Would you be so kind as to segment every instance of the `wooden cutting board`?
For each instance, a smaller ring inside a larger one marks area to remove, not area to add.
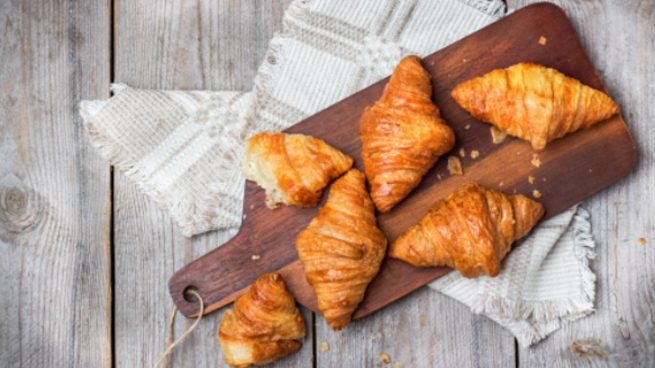
[[[510,138],[495,146],[491,141],[490,126],[473,119],[452,100],[448,93],[457,83],[518,62],[533,62],[557,69],[597,89],[606,90],[594,67],[583,49],[574,29],[562,9],[552,4],[541,3],[526,7],[479,31],[425,58],[422,63],[432,75],[433,97],[444,118],[457,134],[457,145],[450,154],[457,155],[463,147],[467,156],[461,159],[464,170],[463,176],[449,176],[446,166],[447,157],[443,157],[407,199],[389,213],[378,217],[379,225],[390,241],[421,218],[436,201],[462,185],[472,181],[508,193],[516,192],[531,196],[532,190],[538,190],[546,210],[546,217],[550,217],[585,199],[627,175],[636,162],[636,149],[622,116],[616,116],[607,121],[549,144],[546,150],[536,153],[540,162],[539,168],[532,164],[534,152],[528,143]],[[172,298],[181,312],[188,317],[198,314],[200,304],[185,295],[185,290],[196,289],[203,297],[208,313],[230,303],[262,273],[280,271],[297,301],[314,311],[318,311],[314,294],[306,279],[294,247],[296,236],[312,219],[317,210],[286,207],[270,210],[264,204],[265,193],[252,182],[246,182],[244,205],[244,219],[239,233],[227,243],[189,264],[174,274],[169,283]],[[362,170],[358,133],[360,113],[379,97],[387,78],[361,91],[289,128],[288,132],[306,134],[321,138],[357,159],[356,166]],[[404,296],[427,283],[449,272],[448,268],[441,267],[420,269],[396,260],[386,259],[378,275],[369,286],[365,299],[354,314],[354,318],[361,318]],[[476,160],[470,157],[471,150],[480,152]],[[546,39],[545,46],[538,43],[541,36]],[[528,180],[529,176],[535,177],[532,185]]]

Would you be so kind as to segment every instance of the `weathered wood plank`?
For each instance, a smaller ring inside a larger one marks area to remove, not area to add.
[[[588,318],[564,325],[562,329],[534,348],[519,350],[520,365],[557,367],[580,366],[599,366],[652,367],[655,363],[655,214],[652,209],[655,204],[655,167],[654,163],[655,137],[652,131],[652,123],[655,119],[655,86],[652,79],[655,74],[655,2],[648,0],[610,0],[593,2],[578,0],[556,2],[564,8],[582,37],[584,45],[601,74],[611,94],[618,102],[637,143],[640,156],[637,166],[630,176],[618,184],[589,200],[585,205],[591,211],[594,236],[597,242],[598,257],[593,264],[598,280],[597,285],[596,312]],[[572,342],[578,339],[595,339],[611,354],[607,359],[591,358],[579,358],[567,351]],[[536,1],[524,0],[508,0],[509,7],[520,7]],[[647,244],[639,244],[642,236]]]
[[[252,88],[252,80],[274,31],[281,29],[281,19],[288,1],[259,2],[215,1],[206,0],[194,2],[180,0],[163,2],[141,1],[117,1],[116,18],[116,80],[138,88],[248,90]],[[231,237],[235,232],[215,232],[187,239],[182,236],[168,215],[121,175],[117,175],[115,183],[115,303],[116,362],[118,367],[152,366],[165,348],[166,318],[172,306],[166,283],[173,272]],[[208,316],[173,355],[171,363],[176,367],[214,367],[224,365],[216,334],[223,311]],[[304,367],[312,365],[312,314],[304,311],[310,333],[301,352],[281,362],[277,366]],[[180,316],[176,322],[175,335],[179,337],[192,322]]]
[[[78,113],[78,105],[81,98],[107,98],[110,72],[109,41],[110,20],[109,1],[1,1],[0,9],[0,276],[0,366],[9,367],[110,367],[112,363],[111,335],[110,166],[89,146]]]
[[[321,316],[316,317],[317,367],[382,367],[381,353],[387,354],[390,359],[389,368],[397,364],[402,367],[513,367],[515,363],[515,345],[513,335],[486,317],[472,314],[467,307],[445,296],[427,288],[424,288],[364,319],[352,322],[346,329],[338,332],[332,332]]]

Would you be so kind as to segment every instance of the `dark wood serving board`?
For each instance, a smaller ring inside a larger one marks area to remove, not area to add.
[[[537,168],[531,162],[534,152],[528,143],[508,137],[502,144],[493,145],[490,135],[490,126],[473,119],[452,100],[448,93],[457,83],[518,62],[534,62],[555,68],[597,89],[606,90],[594,67],[583,49],[574,29],[562,9],[552,4],[541,3],[526,7],[479,31],[425,58],[422,63],[432,75],[433,97],[444,118],[456,132],[457,144],[450,155],[458,155],[460,148],[466,149],[466,157],[461,159],[465,175],[449,176],[446,166],[446,157],[442,158],[407,199],[389,213],[378,217],[379,225],[390,241],[421,218],[435,202],[463,184],[473,181],[507,193],[518,192],[530,196],[534,189],[543,194],[539,200],[545,205],[548,218],[583,200],[627,175],[636,162],[636,147],[622,117],[616,116],[607,121],[549,144],[546,150],[537,153],[541,164]],[[199,310],[199,303],[185,298],[185,289],[197,289],[206,303],[205,313],[209,313],[231,302],[260,275],[267,272],[280,271],[299,303],[317,312],[315,295],[307,282],[294,247],[296,236],[312,219],[317,210],[286,207],[270,210],[264,204],[265,193],[252,182],[247,182],[244,203],[244,219],[239,233],[227,243],[189,264],[174,274],[169,283],[170,291],[175,304],[185,316],[195,316]],[[287,132],[302,133],[318,137],[356,158],[356,167],[362,168],[358,133],[360,112],[378,98],[387,80],[385,79],[361,91],[289,128]],[[355,313],[354,318],[361,318],[387,305],[448,272],[447,268],[441,267],[420,269],[396,260],[385,259],[380,272],[370,285],[365,298]],[[477,160],[470,157],[471,149],[480,151]],[[543,36],[547,41],[544,46],[537,41]],[[534,176],[534,184],[528,183],[528,176]]]

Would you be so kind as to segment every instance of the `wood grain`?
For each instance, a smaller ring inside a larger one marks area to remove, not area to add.
[[[250,90],[257,66],[262,59],[273,32],[280,29],[282,15],[288,1],[245,2],[237,1],[140,1],[117,1],[115,33],[116,48],[115,81],[141,88],[235,90]],[[123,176],[117,173],[115,183],[114,205],[115,299],[115,346],[117,367],[152,367],[165,348],[166,332],[166,320],[172,304],[166,290],[166,283],[173,271],[230,238],[235,232],[213,232],[189,239],[183,237],[170,217]],[[171,367],[211,367],[222,366],[223,359],[217,339],[217,328],[223,313],[218,313],[206,318],[172,356]],[[293,356],[280,362],[277,366],[304,367],[311,365],[312,357],[311,313],[304,310],[310,333],[305,343],[309,346]],[[175,336],[180,336],[193,322],[179,317],[175,325]]]
[[[547,218],[592,195],[626,175],[634,165],[636,157],[634,144],[621,117],[617,115],[606,122],[551,143],[546,150],[537,153],[542,163],[537,169],[531,162],[534,152],[526,142],[510,139],[498,146],[491,142],[488,125],[478,122],[457,106],[448,94],[456,84],[494,69],[523,61],[537,62],[557,69],[595,88],[603,89],[603,85],[581,46],[576,34],[561,9],[552,5],[542,4],[521,10],[424,59],[423,63],[432,76],[433,98],[456,133],[458,141],[453,153],[460,148],[480,151],[479,159],[464,159],[465,173],[461,176],[448,176],[445,160],[440,160],[408,198],[390,212],[378,217],[380,227],[391,241],[420,219],[434,203],[467,182],[475,181],[489,187],[508,192],[516,191],[530,196],[533,189],[538,189],[543,195],[539,200],[545,205]],[[169,284],[176,304],[185,315],[197,313],[197,305],[184,300],[184,289],[193,286],[204,295],[211,306],[207,313],[228,302],[261,273],[278,270],[298,260],[294,247],[296,234],[309,223],[317,210],[283,207],[272,211],[263,206],[265,193],[250,181],[246,187],[244,206],[245,219],[238,235],[228,243],[182,269],[173,276]],[[357,159],[356,166],[361,167],[358,122],[361,111],[379,97],[387,80],[383,80],[288,129],[289,132],[309,134],[321,138]],[[367,296],[353,317],[360,318],[381,308],[445,273],[445,268],[415,268],[398,260],[387,259],[367,291]],[[299,282],[290,286],[298,302],[316,311],[315,295],[307,283]],[[527,180],[528,175],[539,177],[539,184],[531,185]],[[540,36],[547,36],[550,46],[543,46],[538,43]],[[253,253],[261,255],[256,268],[250,257]],[[302,273],[302,268],[296,264],[288,267]],[[481,44],[492,45],[488,48],[480,48]],[[294,280],[303,280],[299,274]]]
[[[583,43],[606,83],[607,88],[620,105],[636,141],[640,157],[636,168],[625,180],[585,202],[584,206],[590,211],[598,255],[592,266],[597,274],[596,312],[587,318],[571,323],[564,323],[561,329],[534,348],[519,349],[520,366],[537,366],[564,367],[593,366],[651,367],[655,365],[655,246],[655,213],[652,209],[655,202],[655,158],[655,135],[652,130],[652,123],[655,119],[655,85],[652,77],[655,73],[655,1],[627,1],[615,0],[594,2],[575,0],[557,2],[566,10],[582,37]],[[608,359],[588,357],[580,358],[568,352],[568,347],[577,339],[596,339],[610,354]],[[512,7],[522,7],[533,1],[511,0],[507,4]],[[639,237],[646,239],[646,244],[639,244]]]
[[[109,2],[45,1],[41,2],[1,1],[0,9],[0,311],[0,366],[9,367],[112,367],[111,332],[110,195],[110,167],[88,144],[78,112],[80,98],[107,98],[109,78]]]

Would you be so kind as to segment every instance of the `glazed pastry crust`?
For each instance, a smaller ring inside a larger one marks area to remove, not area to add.
[[[431,99],[432,90],[429,73],[422,67],[419,57],[409,56],[400,61],[379,100],[365,110],[360,121],[360,136],[362,143],[362,156],[366,175],[371,187],[371,196],[377,208],[382,212],[387,212],[403,199],[418,185],[425,174],[436,162],[440,156],[452,149],[455,139],[453,131],[440,116],[439,110]]]
[[[554,69],[535,64],[521,63],[503,69],[496,69],[484,75],[459,84],[451,91],[451,95],[458,104],[475,118],[489,123],[510,135],[529,141],[534,149],[539,150],[544,149],[548,143],[565,135],[594,125],[611,117],[619,112],[617,104],[606,94],[585,85],[575,79],[569,77]]]
[[[288,290],[281,276],[275,272],[260,276],[246,293],[238,298],[235,302],[233,311],[229,310],[225,312],[219,330],[219,339],[223,352],[225,362],[230,365],[240,367],[247,367],[252,364],[259,365],[266,364],[298,351],[302,345],[302,340],[305,336],[305,321],[295,305],[295,300]]]
[[[543,215],[544,209],[542,205],[522,195],[508,195],[492,190],[486,189],[476,184],[468,184],[437,203],[421,221],[407,230],[394,241],[390,248],[390,256],[420,267],[445,266],[457,269],[464,277],[475,277],[485,274],[495,277],[500,271],[502,260],[510,250],[512,243],[526,235]]]
[[[326,203],[307,227],[298,235],[296,246],[299,257],[303,264],[307,278],[315,293],[318,301],[318,306],[330,327],[335,331],[344,327],[350,322],[352,314],[363,298],[368,285],[378,272],[385,254],[387,242],[383,233],[377,228],[374,208],[366,189],[364,175],[356,169],[352,169],[333,184]]]
[[[247,139],[245,156],[242,162],[242,172],[246,178],[253,181],[266,190],[266,204],[271,208],[284,204],[305,207],[315,207],[321,199],[323,189],[327,186],[329,182],[338,177],[350,168],[353,163],[353,159],[320,139],[300,134],[288,134],[277,132],[263,132]]]

